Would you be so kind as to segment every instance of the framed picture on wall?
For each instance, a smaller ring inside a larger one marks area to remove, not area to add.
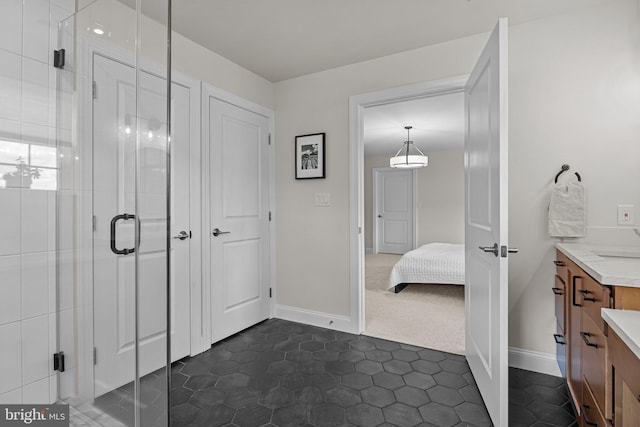
[[[295,164],[296,170],[295,179],[325,178],[325,133],[312,134],[297,136],[295,138]]]

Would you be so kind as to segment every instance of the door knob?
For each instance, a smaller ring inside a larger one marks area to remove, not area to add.
[[[494,245],[490,247],[479,247],[479,249],[485,252],[493,253],[497,258],[499,254],[499,250],[498,245],[497,243],[494,243]]]
[[[218,236],[222,234],[230,234],[230,232],[226,231],[222,231],[217,228],[216,228],[212,231],[212,235],[217,237]]]
[[[177,235],[173,236],[173,240],[174,239],[184,240],[190,237],[189,235],[190,234],[185,231],[179,231],[181,232]]]
[[[382,215],[378,214],[380,215],[377,215],[378,218],[382,218]]]

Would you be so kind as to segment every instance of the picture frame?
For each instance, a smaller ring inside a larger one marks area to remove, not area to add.
[[[325,133],[316,133],[312,134],[302,135],[295,137],[295,179],[310,179],[325,178],[326,163],[325,158]]]

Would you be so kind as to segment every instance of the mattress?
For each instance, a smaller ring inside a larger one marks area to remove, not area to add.
[[[390,289],[400,284],[417,283],[440,284],[455,284],[464,285],[465,281],[464,244],[430,243],[405,253],[392,269],[388,288]]]

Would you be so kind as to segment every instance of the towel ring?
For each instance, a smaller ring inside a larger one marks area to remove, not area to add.
[[[561,170],[556,174],[554,182],[557,183],[558,181],[559,176],[564,172],[570,169],[570,167],[568,164],[564,164],[561,166]],[[579,173],[577,172],[575,172],[575,174],[579,182],[581,182],[581,177]]]

